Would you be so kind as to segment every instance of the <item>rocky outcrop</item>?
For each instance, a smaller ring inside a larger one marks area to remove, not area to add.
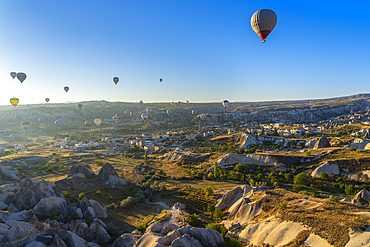
[[[325,135],[324,135],[322,136],[321,136],[313,148],[314,149],[326,148],[331,147],[331,145],[329,141]]]
[[[65,199],[58,197],[44,197],[46,198],[42,198],[32,211],[36,216],[48,216],[52,213],[57,213],[57,215],[61,215],[59,214],[66,215],[67,213],[67,203]]]
[[[255,164],[265,166],[279,166],[283,164],[279,163],[278,163],[274,161],[271,157],[267,155],[255,154],[240,155],[234,154],[227,154],[216,160],[218,164],[218,166],[224,166],[228,165],[241,164],[245,165],[250,164]]]
[[[0,167],[0,176],[6,179],[18,181],[20,181],[20,178],[18,176],[18,172],[13,170],[7,169]]]
[[[21,188],[10,200],[18,210],[23,210],[28,209],[34,206],[39,202],[41,198],[46,197],[60,197],[64,198],[64,196],[59,192],[54,183],[50,182],[47,182],[43,179],[35,184],[33,182],[31,179],[27,178]]]
[[[30,239],[31,237],[30,232],[26,229],[17,224],[8,230],[0,241],[0,246],[5,247],[22,247],[26,245]]]
[[[330,176],[332,174],[339,175],[340,173],[339,166],[329,161],[327,161],[327,162],[320,166],[315,169],[311,174],[312,178],[313,177],[319,178],[320,177],[320,173],[325,173]]]
[[[113,166],[109,163],[105,163],[100,170],[98,175],[97,178],[97,179],[104,180],[104,181],[108,180],[111,175],[119,177]]]
[[[79,164],[77,165],[73,164],[68,174],[68,177],[70,177],[78,173],[81,173],[85,175],[86,176],[90,176],[95,173],[91,170],[91,169],[89,165],[85,164]]]
[[[353,200],[355,200],[360,203],[364,205],[369,205],[370,199],[370,192],[368,191],[369,190],[363,189],[354,196]]]
[[[96,217],[101,218],[107,218],[108,216],[108,214],[102,205],[98,202],[92,199],[89,200],[91,206],[94,210],[95,214]]]
[[[245,194],[249,192],[252,188],[250,185],[245,185],[243,186],[239,186],[225,193],[218,204],[217,203],[216,207],[221,209],[222,210],[228,207],[230,207],[229,208]]]
[[[63,240],[57,235],[54,238],[54,239],[51,245],[49,246],[52,247],[67,247],[67,246]]]
[[[167,224],[156,224],[156,226],[151,228],[147,229],[146,233],[139,239],[135,245],[135,247],[141,247],[170,246],[183,246],[182,244],[191,244],[189,245],[184,245],[184,246],[215,247],[219,244],[224,242],[224,240],[220,233],[212,229],[206,228],[198,228],[189,226],[173,230],[164,235],[158,234],[158,232],[162,232],[162,230]]]
[[[122,235],[114,241],[112,247],[120,247],[124,246],[129,247],[133,247],[133,246],[135,242],[131,234],[130,234],[127,233]]]
[[[122,187],[128,183],[124,180],[125,179],[120,178],[117,176],[110,175],[107,182],[106,182],[109,186],[111,188],[124,188]]]

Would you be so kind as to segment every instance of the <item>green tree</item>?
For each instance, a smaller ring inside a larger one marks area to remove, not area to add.
[[[214,177],[217,178],[218,177],[219,171],[218,165],[215,161],[214,166]]]
[[[308,183],[308,179],[305,173],[303,172],[301,173],[297,174],[299,175],[294,176],[294,184],[300,185],[304,185]]]
[[[244,172],[244,166],[241,164],[237,164],[234,168],[235,171],[243,173],[241,172]]]
[[[148,160],[147,153],[145,150],[144,157],[145,162],[149,161]]]
[[[321,179],[325,179],[325,180],[329,178],[329,177],[327,173],[322,172],[321,171],[320,176]]]
[[[206,196],[213,196],[213,194],[214,192],[212,187],[206,187],[204,190]]]

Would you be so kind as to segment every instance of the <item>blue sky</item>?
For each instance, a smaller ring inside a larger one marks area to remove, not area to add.
[[[325,98],[368,92],[370,75],[369,64],[369,36],[370,16],[367,11],[370,7],[370,1],[357,1],[355,6],[349,1],[250,1],[186,0],[84,1],[5,0],[0,3],[0,104],[9,104],[10,97],[19,97],[20,104],[43,103],[46,97],[51,99],[50,103],[71,101],[100,100],[137,102],[141,100],[145,102],[182,101],[201,102],[229,100],[234,101],[258,101]],[[263,45],[250,26],[250,19],[253,13],[261,8],[269,8],[275,11],[278,17],[277,25]],[[27,73],[28,77],[23,85],[9,76],[10,71]],[[121,80],[116,87],[112,80],[115,75]],[[66,94],[62,88],[67,84],[71,90]],[[163,82],[159,84],[159,78],[163,78]]]

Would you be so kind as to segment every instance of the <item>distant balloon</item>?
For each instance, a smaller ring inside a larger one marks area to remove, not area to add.
[[[196,115],[196,110],[192,110],[192,115]]]
[[[30,127],[30,124],[31,126],[30,122],[26,121],[24,121],[21,123],[21,125],[25,131],[26,130]]]
[[[113,80],[113,81],[115,84],[116,86],[118,84],[119,80],[119,78],[118,77],[114,77]]]
[[[189,101],[189,100],[187,100],[186,102],[188,105]]]
[[[62,119],[62,116],[58,115],[54,117],[56,118],[54,119],[58,120]]]
[[[159,82],[162,82],[164,80],[161,78],[160,77]]]
[[[172,113],[172,109],[168,109],[167,112],[168,115],[171,115]]]
[[[225,108],[228,107],[229,103],[229,101],[228,100],[224,100],[222,103],[222,104]]]
[[[83,106],[80,102],[77,106],[79,110],[80,109],[81,110]]]
[[[149,115],[152,111],[152,109],[151,108],[147,108],[146,110]]]
[[[85,125],[89,131],[90,127],[91,129],[92,124],[93,123],[89,121],[85,121]]]
[[[143,102],[144,101],[140,100],[140,104],[143,104]]]
[[[59,119],[55,121],[55,125],[60,129],[61,129],[62,125],[63,127],[64,121],[61,119]]]
[[[65,92],[68,92],[69,91],[69,87],[67,86],[64,87]]]
[[[45,101],[48,102],[51,100],[48,98],[46,98]]]
[[[13,79],[17,76],[17,73],[15,72],[11,72],[10,74]]]
[[[269,9],[261,9],[254,13],[251,18],[251,24],[252,28],[262,40],[262,43],[264,43],[267,37],[274,28],[276,26],[277,20],[277,16],[275,12]]]
[[[17,77],[20,82],[23,83],[23,82],[27,77],[27,75],[25,73],[21,72],[19,73],[17,73]]]
[[[18,105],[19,101],[19,99],[15,97],[14,97],[10,99],[10,103],[14,106],[12,107],[16,107]]]
[[[134,112],[130,112],[130,116],[133,117],[134,117],[135,113]]]
[[[14,118],[17,120],[15,121],[20,121],[20,116],[19,115],[15,115]]]
[[[119,120],[122,116],[120,113],[117,113],[114,115],[118,117]]]
[[[147,113],[143,113],[142,115],[141,113],[141,117],[145,122],[148,117],[148,114]]]
[[[114,116],[111,118],[115,121],[118,121],[119,117],[118,119],[118,116]]]
[[[45,117],[40,117],[38,120],[41,125],[43,125],[47,122],[47,118]]]
[[[95,118],[97,119],[94,119],[94,123],[99,127],[102,122],[103,121],[99,118]]]

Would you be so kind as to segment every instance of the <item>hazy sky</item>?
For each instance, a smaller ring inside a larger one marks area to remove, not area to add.
[[[1,0],[0,5],[0,104],[9,104],[10,97],[19,97],[20,104],[35,103],[44,103],[47,96],[51,99],[50,103],[70,101],[97,100],[145,102],[188,100],[192,102],[211,101],[249,101],[324,98],[368,92],[370,73],[369,49],[370,1],[356,1],[355,5],[350,1],[296,1],[274,0],[268,1],[226,0],[134,0],[100,1]],[[278,17],[277,25],[264,44],[250,26],[250,19],[254,12],[263,8],[269,8],[275,11]],[[28,77],[23,84],[9,76],[10,71],[27,73]],[[115,75],[121,80],[116,87],[112,80]],[[66,94],[62,88],[67,84],[71,90]],[[159,78],[163,78],[163,82],[159,84]]]

